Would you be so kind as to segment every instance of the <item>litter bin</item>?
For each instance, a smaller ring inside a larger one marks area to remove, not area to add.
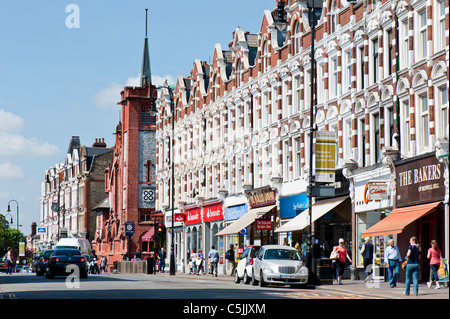
[[[153,274],[154,270],[154,259],[152,258],[148,258],[146,259],[147,263],[147,274]]]
[[[317,275],[319,282],[320,285],[331,285],[333,284],[332,277],[332,260],[328,258],[317,259]]]

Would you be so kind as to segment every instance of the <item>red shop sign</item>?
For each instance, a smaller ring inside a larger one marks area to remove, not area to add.
[[[211,205],[203,207],[203,218],[205,222],[215,221],[218,220],[222,220],[224,219],[223,212],[223,208],[222,203],[219,204]]]
[[[199,208],[196,208],[188,210],[185,211],[186,215],[186,219],[185,224],[187,225],[200,223],[202,222],[201,215],[201,209]]]
[[[175,217],[174,221],[177,222],[185,222],[186,216],[186,214],[184,213],[175,213]]]
[[[256,230],[271,230],[272,228],[272,224],[271,220],[256,220]]]

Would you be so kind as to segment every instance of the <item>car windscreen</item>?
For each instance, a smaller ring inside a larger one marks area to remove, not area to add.
[[[269,259],[274,260],[272,259],[285,260],[296,260],[300,261],[301,259],[299,254],[296,250],[278,249],[269,249],[265,252],[264,259]]]
[[[45,250],[42,257],[44,257],[48,258],[53,252],[53,250],[47,250],[46,252]]]
[[[79,250],[73,249],[58,249],[54,251],[53,256],[70,256],[81,255],[81,252]]]

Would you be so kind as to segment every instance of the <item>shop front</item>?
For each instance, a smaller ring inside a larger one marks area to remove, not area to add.
[[[308,209],[309,205],[307,193],[300,193],[292,196],[280,197],[280,226],[284,225],[303,212]],[[299,236],[300,232],[294,233],[294,238],[292,232],[279,232],[278,242],[284,244],[294,247],[298,243],[302,242],[301,236]]]
[[[202,217],[204,232],[205,242],[203,252],[205,259],[210,250],[211,246],[214,246],[220,253],[223,248],[223,239],[215,235],[224,228],[224,220],[223,205],[221,201],[213,201],[211,202],[204,202],[201,207],[202,207]]]
[[[227,236],[226,245],[232,237],[236,241],[232,244],[238,244],[239,248],[243,248],[251,244],[259,245],[270,244],[275,242],[273,225],[277,216],[276,195],[276,191],[268,187],[247,191],[246,193],[250,208],[246,213],[246,205],[239,205],[226,208],[226,216],[227,226],[215,236]],[[256,221],[264,220],[263,227],[258,222],[258,228]],[[228,218],[235,218],[241,216],[235,220],[227,219]]]
[[[184,271],[185,265],[186,264],[184,251],[186,250],[185,245],[183,239],[183,227],[185,219],[185,214],[180,212],[179,209],[175,209],[174,212],[175,218],[173,221],[174,226],[172,231],[172,211],[170,210],[165,212],[165,218],[164,222],[167,230],[166,245],[165,249],[167,253],[167,262],[166,260],[167,267],[170,262],[171,245],[172,235],[173,230],[174,249],[176,265],[176,272]]]
[[[201,213],[201,207],[197,206],[190,206],[184,208],[185,218],[185,247],[186,255],[185,259],[187,264],[189,263],[190,257],[192,253],[204,248],[203,235],[203,231]]]
[[[342,196],[340,197],[332,198],[320,200],[313,204],[312,209],[312,217],[309,216],[309,209],[306,209],[291,220],[274,231],[277,233],[291,233],[294,240],[298,237],[298,242],[301,243],[301,248],[303,256],[305,257],[307,240],[308,229],[311,219],[314,234],[320,249],[320,255],[327,258],[331,253],[333,246],[337,246],[339,238],[345,239],[345,245],[349,251],[352,244],[351,237],[351,204],[349,196]]]
[[[355,239],[356,245],[354,262],[356,267],[356,276],[361,279],[364,279],[363,259],[361,254],[359,253],[366,237],[362,234],[368,229],[390,214],[392,210],[392,200],[390,182],[391,177],[389,167],[381,166],[369,171],[361,170],[361,173],[357,173],[353,176],[354,186],[355,235]],[[383,265],[385,248],[392,237],[391,235],[381,235],[379,236],[371,236],[370,240],[375,246],[373,260],[373,267],[380,267],[381,270],[377,270],[373,273],[383,277],[382,282],[384,279],[384,270]]]
[[[403,160],[395,162],[396,178],[396,192],[394,208],[389,215],[365,231],[361,236],[380,236],[391,235],[396,241],[402,256],[406,255],[411,237],[417,237],[422,248],[421,269],[421,281],[429,280],[429,261],[426,257],[426,252],[430,246],[431,240],[436,240],[444,252],[445,234],[444,209],[443,201],[445,193],[444,176],[444,165],[435,158],[435,152],[411,159]]]

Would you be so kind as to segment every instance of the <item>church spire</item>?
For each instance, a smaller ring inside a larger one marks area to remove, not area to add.
[[[143,59],[140,77],[140,83],[142,87],[146,86],[147,84],[151,83],[151,74],[150,61],[148,44],[147,31],[147,13],[148,9],[145,9],[146,13],[145,34],[144,46]]]

